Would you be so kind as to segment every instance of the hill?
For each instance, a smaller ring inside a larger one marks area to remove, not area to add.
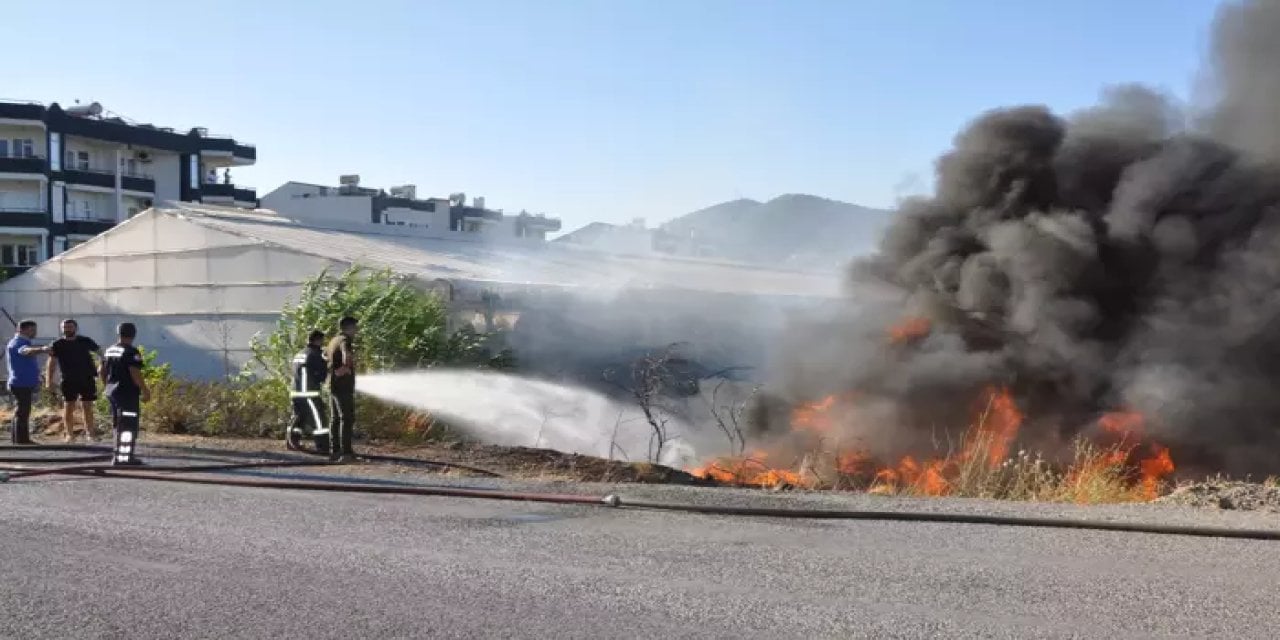
[[[873,250],[888,224],[892,212],[804,194],[787,194],[766,202],[744,199],[728,201],[677,217],[655,229],[647,229],[640,225],[618,225],[596,222],[561,236],[555,242],[573,243],[604,251],[629,252],[654,251],[685,255],[697,255],[789,267],[828,269],[842,267],[853,257]]]
[[[801,267],[840,267],[854,256],[874,250],[890,219],[892,212],[804,194],[787,194],[766,202],[743,199],[722,203],[681,216],[662,225],[661,230],[677,238],[694,238],[716,256],[737,260]]]

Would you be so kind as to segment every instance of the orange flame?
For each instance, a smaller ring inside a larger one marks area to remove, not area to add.
[[[1143,497],[1148,500],[1153,500],[1158,497],[1159,484],[1162,479],[1176,470],[1168,449],[1157,444],[1152,444],[1152,456],[1139,462],[1139,469],[1141,473],[1141,487]]]
[[[1105,414],[1098,421],[1099,427],[1104,431],[1119,438],[1123,441],[1131,437],[1139,439],[1143,436],[1144,420],[1142,415],[1135,412],[1119,411]]]
[[[768,456],[764,451],[754,451],[739,459],[727,458],[718,460],[706,466],[695,469],[689,473],[697,477],[712,479],[723,483],[772,487],[782,484],[805,487],[812,486],[812,482],[798,473],[791,471],[769,467],[766,461]]]
[[[801,405],[792,410],[791,421],[792,428],[809,431],[819,434],[825,434],[831,432],[833,425],[831,411],[837,400],[836,396],[830,395],[815,403]]]
[[[929,319],[921,317],[909,317],[890,327],[888,331],[889,341],[893,344],[899,344],[914,341],[926,337],[931,331],[931,323]]]
[[[1008,389],[989,387],[985,393],[988,399],[986,407],[982,413],[977,424],[968,436],[962,459],[970,459],[985,447],[988,466],[993,469],[999,466],[1006,458],[1012,442],[1016,436],[1023,420],[1023,416]]]
[[[844,479],[870,481],[869,492],[890,493],[907,490],[920,495],[937,496],[950,494],[964,462],[975,461],[993,470],[1005,463],[1025,418],[1008,387],[991,386],[985,389],[974,422],[965,435],[961,451],[956,455],[924,461],[908,454],[892,465],[880,465],[866,449],[834,449],[834,472]],[[1102,433],[1120,443],[1072,466],[1069,478],[1080,480],[1099,473],[1132,472],[1134,496],[1150,500],[1158,496],[1161,481],[1176,470],[1169,449],[1149,441],[1150,456],[1139,460],[1134,459],[1134,451],[1144,438],[1145,426],[1142,414],[1128,411],[1117,411],[1100,416],[1098,423]],[[818,487],[820,469],[808,469],[808,464],[796,470],[778,467],[767,451],[757,450],[742,456],[721,458],[692,471],[694,475],[728,484],[773,487],[783,484],[806,488]],[[791,413],[792,432],[808,438],[838,436],[836,417],[854,401],[851,396],[827,396],[815,402],[797,405]],[[774,453],[786,451],[781,445]]]

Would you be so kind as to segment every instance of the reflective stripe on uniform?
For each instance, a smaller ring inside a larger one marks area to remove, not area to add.
[[[139,414],[135,412],[123,411],[122,410],[121,415],[125,417],[137,417],[138,415]]]
[[[307,400],[307,403],[312,413],[314,420],[315,430],[312,434],[319,434],[323,428],[325,435],[329,432],[322,423],[319,412],[314,400]]]
[[[320,396],[320,391],[298,392],[290,392],[290,398],[315,398]]]

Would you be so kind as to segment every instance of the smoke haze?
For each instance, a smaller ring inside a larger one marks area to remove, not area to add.
[[[888,297],[853,293],[845,309],[811,321],[779,350],[787,354],[773,386],[782,407],[835,393],[855,392],[860,410],[843,428],[866,440],[873,454],[923,447],[938,427],[963,427],[974,399],[989,384],[1008,385],[1027,417],[1021,436],[1032,445],[1053,447],[1092,427],[1102,412],[1131,409],[1146,416],[1149,433],[1171,447],[1181,465],[1241,473],[1274,471],[1280,451],[1280,99],[1280,0],[1260,0],[1224,5],[1211,28],[1208,111],[1194,114],[1170,97],[1139,85],[1110,88],[1096,107],[1064,116],[1031,104],[982,113],[955,137],[953,148],[937,161],[935,195],[902,203],[876,254],[851,267],[849,291],[888,290]],[[908,317],[928,318],[932,331],[918,343],[894,344],[886,339],[886,328]],[[785,413],[763,404],[757,418],[762,429],[784,430]]]

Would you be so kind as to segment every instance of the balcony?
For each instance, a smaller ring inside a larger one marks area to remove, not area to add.
[[[77,184],[115,189],[115,171],[110,168],[81,164],[73,166],[64,167],[62,174],[65,181],[71,184]],[[121,188],[125,190],[147,193],[155,193],[155,179],[145,173],[121,170]]]
[[[206,199],[210,198],[215,199],[234,199],[235,186],[231,184],[217,183],[206,183],[201,185],[201,196]]]
[[[6,214],[41,215],[47,213],[47,208],[42,206],[33,207],[31,206],[23,206],[5,205],[0,202],[0,213]]]
[[[30,102],[0,102],[0,118],[23,120],[30,120],[43,122],[45,115],[45,107],[38,103]]]
[[[522,226],[527,229],[550,232],[555,232],[561,229],[562,224],[560,219],[552,217],[548,217],[543,214],[527,214],[521,213],[517,218],[517,225]]]
[[[48,165],[47,161],[44,157],[36,155],[16,157],[0,157],[0,173],[15,173],[44,174]]]
[[[255,188],[222,183],[206,183],[201,186],[201,200],[206,203],[215,204],[225,204],[234,203],[238,205],[243,205],[257,207],[258,201]]]
[[[256,147],[250,144],[238,142],[229,137],[200,134],[197,129],[200,140],[199,144],[202,154],[224,154],[229,155],[235,160],[234,165],[248,165],[256,163]]]

